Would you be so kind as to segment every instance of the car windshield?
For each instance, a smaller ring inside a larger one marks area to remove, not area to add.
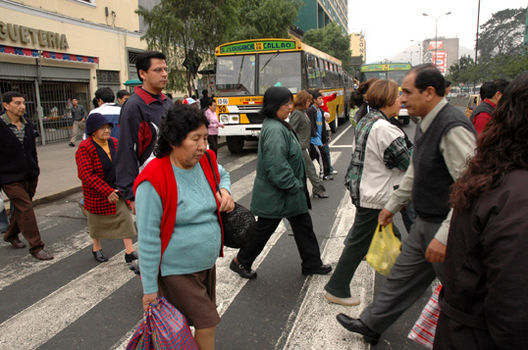
[[[216,75],[216,87],[219,94],[227,94],[236,96],[253,95],[255,94],[255,55],[242,55],[238,56],[228,56],[218,57]]]
[[[298,93],[301,89],[301,61],[299,52],[293,52],[289,53],[259,54],[259,92],[262,96],[268,88],[274,86],[280,86],[288,88],[293,93]]]

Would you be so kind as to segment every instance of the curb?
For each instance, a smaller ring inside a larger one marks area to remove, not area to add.
[[[34,207],[39,205],[46,204],[65,197],[71,194],[76,193],[82,191],[82,186],[78,185],[64,190],[49,194],[47,194],[37,198],[34,198],[32,202]],[[4,202],[5,210],[8,215],[10,211],[10,202],[9,198],[5,198]]]

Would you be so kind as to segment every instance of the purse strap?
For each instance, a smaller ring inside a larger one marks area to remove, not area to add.
[[[210,156],[208,152],[206,150],[205,154],[208,160],[211,170],[213,174],[214,179],[216,186],[216,190],[219,194],[220,193],[219,186],[219,182],[216,176],[216,174],[213,168],[212,162]]]

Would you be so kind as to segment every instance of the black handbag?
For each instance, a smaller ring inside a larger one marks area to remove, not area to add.
[[[221,212],[221,219],[224,231],[224,245],[233,248],[243,248],[249,239],[249,232],[251,227],[256,221],[252,212],[243,206],[235,202],[235,206],[234,210],[228,213],[226,212]],[[206,150],[206,155],[213,174],[216,186],[216,191],[219,192],[219,183],[212,165],[212,162],[210,156]]]

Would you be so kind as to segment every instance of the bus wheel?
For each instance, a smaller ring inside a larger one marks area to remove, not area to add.
[[[226,138],[227,144],[229,151],[233,154],[238,154],[242,153],[244,144],[244,137],[242,136],[227,136]]]

